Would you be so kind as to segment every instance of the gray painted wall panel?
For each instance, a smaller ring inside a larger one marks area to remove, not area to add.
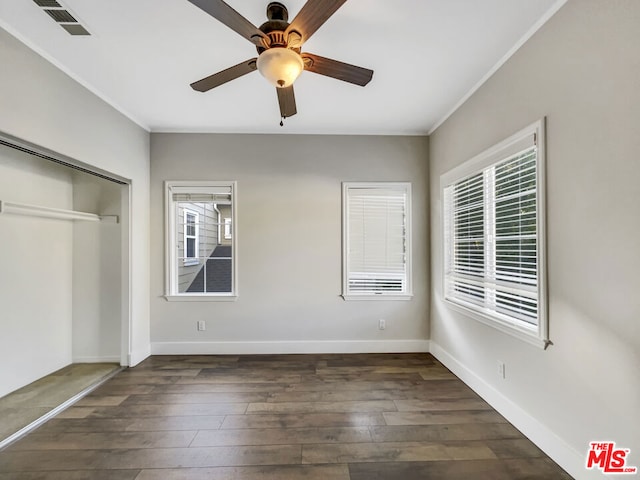
[[[640,163],[636,160],[640,145],[640,90],[638,82],[640,75],[640,2],[633,0],[571,0],[441,127],[430,137],[432,254],[432,340],[474,373],[559,436],[575,451],[574,474],[578,478],[589,478],[582,462],[589,442],[607,437],[637,452],[640,447],[640,384],[637,380],[640,369],[640,292],[638,243],[640,222],[637,211],[640,200]],[[547,117],[547,234],[550,335],[554,345],[544,352],[448,309],[442,300],[442,240],[439,185],[440,175],[543,116]],[[507,378],[503,381],[496,373],[496,361],[506,362]],[[638,453],[630,461],[630,465],[640,464]]]
[[[152,342],[196,342],[363,341],[372,340],[426,340],[428,336],[428,312],[427,140],[423,137],[388,137],[267,135],[151,134],[152,235],[159,240],[152,242]],[[164,284],[163,219],[163,180],[191,180],[195,178],[237,182],[239,296],[236,302],[166,302],[162,297]],[[411,181],[413,190],[413,240],[414,298],[410,301],[383,301],[345,302],[341,297],[341,181]],[[209,320],[206,332],[196,331],[195,320]],[[387,330],[378,330],[379,318],[387,319]]]

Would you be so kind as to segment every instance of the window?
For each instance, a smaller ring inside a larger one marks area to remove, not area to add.
[[[410,225],[411,184],[407,183],[343,183],[343,299],[348,300],[379,299],[400,299],[407,300],[411,298]]]
[[[232,238],[231,227],[231,219],[229,218],[225,218],[224,221],[224,238],[226,239],[230,239]]]
[[[546,316],[544,242],[544,153],[543,121],[536,123],[442,176],[444,233],[444,296],[449,303],[462,308],[474,318],[532,343],[545,346],[549,343]]]
[[[236,262],[237,258],[236,241],[237,235],[231,235],[231,231],[238,231],[234,227],[236,215],[235,200],[236,187],[235,182],[165,182],[165,200],[167,232],[166,251],[166,299],[171,300],[235,300],[237,292]]]
[[[199,214],[195,212],[186,209],[182,209],[184,225],[183,227],[184,237],[184,255],[183,264],[186,266],[194,265],[199,263],[198,256],[198,248],[199,244],[198,240],[199,224]]]

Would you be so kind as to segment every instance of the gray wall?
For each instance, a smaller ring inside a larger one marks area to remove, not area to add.
[[[0,63],[2,70],[0,77],[0,131],[54,151],[93,166],[131,180],[131,212],[124,220],[131,228],[131,246],[125,249],[124,254],[131,259],[131,275],[132,293],[131,304],[124,307],[131,311],[131,361],[134,365],[149,354],[149,134],[84,88],[5,31],[0,28]],[[0,323],[7,321],[4,315],[0,319]],[[32,318],[22,318],[28,323]]]
[[[262,135],[151,134],[151,194],[152,236],[157,239],[151,246],[151,274],[152,350],[156,352],[208,352],[317,351],[389,350],[426,348],[428,335],[428,313],[427,140],[422,137],[377,137]],[[237,181],[238,236],[239,296],[236,302],[168,302],[163,298],[164,250],[163,180],[197,180]],[[410,301],[378,301],[346,302],[339,296],[341,292],[341,181],[411,181],[413,188],[413,242],[414,298]],[[196,332],[196,320],[207,320],[207,331]],[[379,318],[387,319],[387,329],[381,332],[377,327]]]
[[[459,374],[485,394],[577,478],[591,478],[583,467],[589,442],[607,438],[633,450],[629,464],[640,465],[640,327],[640,256],[638,252],[640,189],[640,134],[640,55],[640,3],[636,0],[571,0],[441,127],[430,138],[432,280],[431,337],[433,351]],[[544,115],[547,119],[547,229],[550,336],[554,344],[546,351],[533,347],[457,313],[445,305],[442,299],[442,248],[440,175]],[[506,362],[507,379],[499,379],[496,365],[499,360]]]

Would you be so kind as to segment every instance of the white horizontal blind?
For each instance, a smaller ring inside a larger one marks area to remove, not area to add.
[[[209,202],[225,204],[231,203],[232,195],[232,189],[230,186],[218,185],[214,186],[212,185],[196,184],[192,185],[175,185],[170,187],[171,197],[172,201],[189,202]]]
[[[482,280],[485,275],[485,211],[484,178],[483,174],[479,173],[460,182],[453,186],[452,201],[454,206],[452,223],[453,229],[452,236],[453,240],[452,273],[453,290],[459,297],[476,304],[484,303],[484,289],[477,282]]]
[[[490,170],[495,179],[495,223],[494,227],[495,239],[493,247],[495,251],[495,306],[498,311],[518,318],[536,326],[538,318],[537,305],[538,290],[537,271],[537,189],[536,147],[532,147],[524,152],[497,165]]]
[[[193,194],[177,193],[172,194],[172,199],[177,202],[187,202],[191,203],[202,202],[206,202],[223,204],[227,204],[231,203],[231,194],[209,194],[199,193]]]
[[[445,187],[444,192],[445,236],[445,294],[448,299],[469,306],[478,306],[483,313],[492,312],[500,316],[500,320],[534,326],[538,326],[538,258],[537,151],[535,137],[529,136],[527,147]]]
[[[406,237],[407,207],[407,189],[403,186],[398,187],[348,187],[346,191],[347,239],[347,294],[359,294],[407,293]]]

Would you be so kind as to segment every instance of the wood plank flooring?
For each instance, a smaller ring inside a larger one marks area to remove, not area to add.
[[[137,367],[123,371],[88,396],[29,435],[0,452],[0,480],[105,480],[298,480],[427,480],[563,480],[572,478],[429,354],[363,354],[351,355],[174,356],[151,357]]]

